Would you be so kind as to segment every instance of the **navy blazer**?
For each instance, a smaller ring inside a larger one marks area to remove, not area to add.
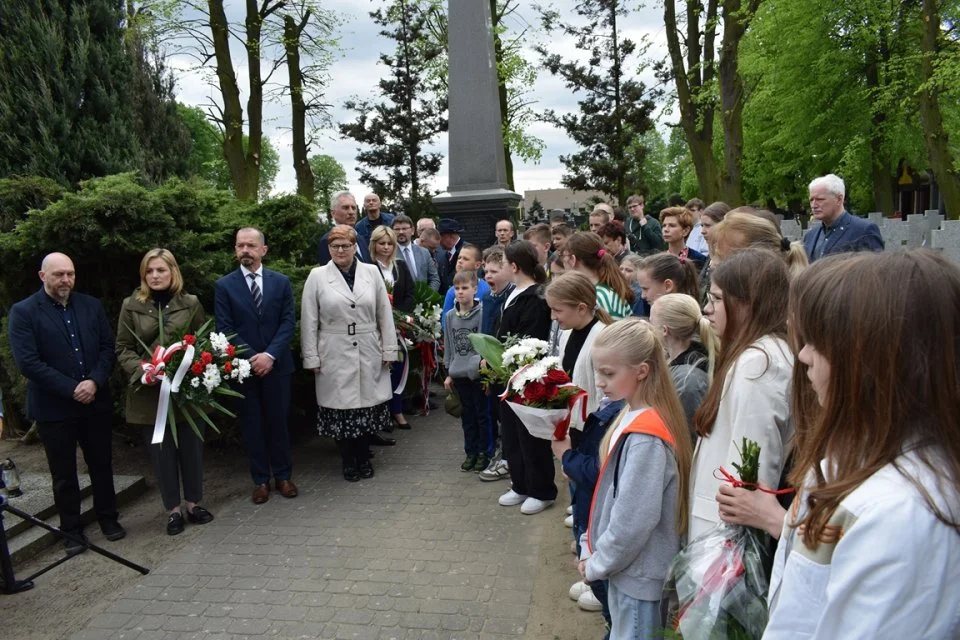
[[[296,320],[292,290],[289,279],[284,275],[265,268],[262,272],[263,286],[262,314],[258,314],[248,284],[240,268],[217,280],[215,287],[215,314],[217,330],[229,336],[234,335],[231,341],[235,346],[243,348],[242,356],[248,358],[264,351],[274,358],[273,372],[279,375],[290,375],[294,370],[294,363],[290,347],[293,338]]]
[[[320,237],[317,247],[317,260],[319,266],[325,266],[331,259],[328,241],[329,232]],[[357,255],[360,261],[367,263],[371,263],[368,247],[369,241],[369,237],[365,242],[358,234],[357,249]]]
[[[86,369],[86,378],[76,378],[77,363],[70,338],[60,313],[42,287],[38,292],[14,305],[10,310],[9,319],[10,346],[18,369],[28,379],[28,394],[27,411],[28,417],[39,422],[56,422],[102,412],[112,412],[113,405],[108,382],[115,361],[114,334],[99,299],[84,294],[72,293],[69,300],[75,315]],[[77,385],[84,379],[93,380],[98,387],[93,403],[85,405],[72,398]]]
[[[437,247],[434,252],[434,256],[437,264],[438,273],[440,281],[440,287],[439,291],[443,296],[452,285],[453,278],[456,272],[456,264],[458,260],[460,251],[465,243],[462,237],[455,246],[453,255],[451,257],[449,252],[441,246]]]
[[[878,226],[869,220],[858,217],[844,211],[837,223],[837,228],[827,239],[823,254],[824,256],[836,253],[867,250],[884,251],[884,242]],[[817,241],[823,231],[822,223],[816,229],[808,230],[804,237],[804,247],[808,257],[811,262],[815,261],[814,250]]]

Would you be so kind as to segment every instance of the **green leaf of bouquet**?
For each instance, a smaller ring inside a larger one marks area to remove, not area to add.
[[[194,406],[194,410],[199,417],[211,428],[217,433],[220,433],[220,431],[216,425],[207,414],[207,413],[198,407]]]
[[[494,337],[486,334],[473,333],[468,336],[469,340],[476,351],[487,364],[489,368],[502,375],[506,374],[503,364],[504,345]]]
[[[443,302],[442,298],[438,292],[433,290],[425,281],[416,281],[415,283],[414,294],[415,302],[420,304],[429,305],[439,305]]]
[[[190,414],[190,404],[184,407],[183,415],[189,425],[194,432],[202,443],[204,440],[203,436],[198,428],[194,419]]]
[[[215,409],[226,415],[230,417],[236,418],[236,414],[235,414],[227,409],[219,403],[211,399],[208,404]]]
[[[224,386],[214,388],[213,393],[226,396],[240,398],[245,398],[244,394],[239,393],[231,388]]]
[[[125,323],[123,323],[124,326],[130,334],[134,336],[147,355],[148,358],[152,356],[152,349],[140,338],[138,334]]]

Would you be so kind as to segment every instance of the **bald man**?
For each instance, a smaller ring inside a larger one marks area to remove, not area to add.
[[[53,492],[62,530],[72,536],[65,542],[68,554],[86,550],[80,506],[81,500],[76,461],[76,447],[80,447],[87,465],[93,490],[95,512],[102,532],[108,540],[120,540],[127,533],[119,523],[113,482],[111,432],[113,404],[108,383],[115,360],[114,336],[102,305],[97,298],[73,292],[76,276],[72,260],[63,253],[51,253],[43,259],[39,273],[42,289],[11,307],[9,323],[10,345],[18,369],[27,380],[27,416],[37,423],[39,435],[45,449],[53,482]]]

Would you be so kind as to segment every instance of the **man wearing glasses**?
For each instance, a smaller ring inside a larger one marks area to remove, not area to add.
[[[344,191],[332,195],[330,206],[330,213],[335,225],[348,225],[353,228],[357,223],[358,209],[355,197],[351,193]],[[328,242],[329,232],[321,237],[317,247],[317,259],[320,266],[326,265],[331,258]],[[357,256],[360,261],[370,264],[369,250],[367,243],[361,241],[356,244]]]
[[[654,218],[646,216],[644,211],[645,201],[642,195],[631,195],[627,200],[629,216],[625,226],[625,230],[633,252],[642,256],[652,255],[666,249],[659,221]]]

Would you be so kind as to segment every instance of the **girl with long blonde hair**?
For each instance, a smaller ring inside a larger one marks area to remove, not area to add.
[[[601,466],[586,534],[582,535],[580,571],[586,581],[608,580],[608,597],[611,619],[611,638],[658,638],[664,626],[660,613],[660,599],[668,568],[680,547],[680,539],[687,527],[687,488],[691,458],[691,443],[683,411],[673,386],[663,347],[652,326],[644,320],[629,318],[606,327],[597,338],[592,353],[597,386],[610,400],[626,400],[627,406],[606,433],[599,447]]]

